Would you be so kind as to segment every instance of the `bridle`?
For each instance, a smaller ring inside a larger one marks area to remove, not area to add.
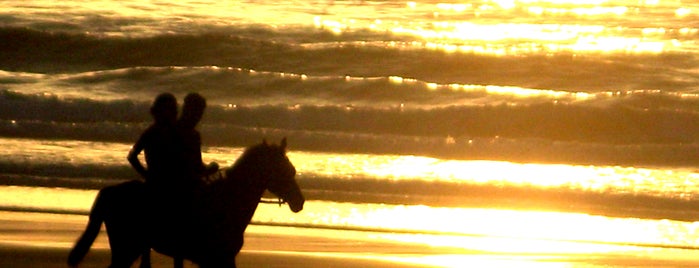
[[[261,199],[259,203],[270,204],[277,204],[281,207],[284,204],[288,202],[279,197],[276,198],[261,198]]]
[[[288,196],[291,191],[293,191],[293,187],[285,187],[288,188],[281,191],[277,191],[273,193],[279,197],[273,198],[268,198],[262,197],[258,203],[271,204],[276,204],[281,207],[283,204],[288,203],[282,196]],[[204,183],[208,185],[214,182],[222,179],[226,177],[225,172],[228,169],[220,169],[216,172],[210,175],[203,177]],[[275,183],[273,179],[270,183],[271,184]],[[268,186],[267,189],[272,188]]]

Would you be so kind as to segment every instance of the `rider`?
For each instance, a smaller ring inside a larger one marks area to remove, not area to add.
[[[166,244],[170,243],[167,238],[170,233],[172,213],[175,209],[170,206],[171,200],[175,200],[172,188],[173,180],[182,173],[177,164],[180,160],[176,130],[177,112],[177,101],[174,95],[167,93],[163,93],[157,96],[150,110],[155,122],[143,132],[128,154],[127,159],[134,169],[144,178],[147,191],[146,204],[142,204],[147,208],[149,218],[143,219],[152,235],[153,243],[159,242]],[[147,168],[142,165],[137,156],[144,151]]]
[[[204,183],[204,178],[218,171],[218,164],[213,162],[208,165],[204,164],[201,154],[201,135],[195,128],[200,121],[206,107],[206,101],[199,93],[190,93],[185,97],[181,116],[177,122],[175,127],[178,144],[180,165],[181,174],[177,177],[175,189],[177,199],[171,204],[180,209],[173,214],[173,226],[182,236],[179,242],[179,246],[184,247],[175,250],[185,250],[186,247],[193,246],[199,246],[201,238],[194,235],[198,232],[194,230],[203,228],[197,219],[205,216],[199,212],[199,205],[203,197]]]
[[[167,93],[162,93],[156,97],[149,111],[153,117],[154,121],[141,135],[128,154],[127,159],[134,169],[145,179],[146,183],[152,186],[159,185],[176,173],[172,168],[171,164],[176,160],[176,146],[175,124],[177,117],[177,101],[174,95]],[[144,150],[147,170],[141,163],[137,156]]]
[[[202,178],[218,171],[218,166],[214,161],[207,166],[203,162],[201,156],[201,138],[199,133],[195,128],[203,116],[206,105],[205,99],[197,93],[191,93],[186,96],[181,116],[177,120],[177,102],[175,97],[168,93],[163,93],[157,97],[151,109],[155,122],[143,133],[130,152],[127,158],[135,170],[145,178],[149,191],[149,203],[152,219],[147,220],[152,224],[151,229],[156,243],[174,250],[175,242],[173,234],[195,226],[190,219],[194,218],[196,194],[202,189],[203,182]],[[141,151],[145,151],[146,164],[148,168],[144,168],[138,158]]]
[[[213,162],[208,165],[204,164],[201,155],[201,135],[195,128],[200,121],[206,107],[206,101],[199,93],[189,93],[184,100],[183,110],[179,120],[177,121],[176,126],[177,139],[180,143],[179,147],[183,163],[184,173],[182,177],[184,189],[196,189],[201,186],[203,178],[213,174],[218,171],[218,164]]]

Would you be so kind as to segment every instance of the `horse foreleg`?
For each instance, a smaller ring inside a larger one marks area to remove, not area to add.
[[[140,268],[151,268],[151,253],[150,249],[147,249],[146,251],[145,249],[141,255],[141,261],[139,267]]]
[[[174,257],[174,268],[183,268],[184,266],[184,259],[181,257]]]

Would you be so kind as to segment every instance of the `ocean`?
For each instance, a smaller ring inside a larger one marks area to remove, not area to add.
[[[16,211],[86,214],[98,188],[139,177],[126,162],[127,151],[151,121],[148,110],[156,94],[169,91],[181,99],[189,92],[200,92],[210,103],[200,127],[204,160],[230,166],[247,145],[289,138],[289,157],[298,170],[297,179],[308,201],[305,210],[296,215],[273,204],[262,204],[253,221],[254,226],[288,226],[309,232],[333,230],[341,234],[370,233],[379,241],[426,245],[452,257],[479,245],[479,251],[501,250],[554,252],[569,250],[561,244],[579,243],[688,251],[690,255],[699,248],[699,21],[699,3],[674,0],[637,0],[309,1],[9,1],[0,2],[0,195],[0,209]],[[426,263],[440,265],[438,260],[427,259]],[[558,245],[556,250],[538,244]]]

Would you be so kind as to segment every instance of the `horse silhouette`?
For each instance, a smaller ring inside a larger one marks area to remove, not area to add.
[[[90,213],[87,227],[69,254],[68,265],[75,268],[86,255],[99,232],[104,221],[112,254],[110,268],[131,267],[139,256],[144,255],[141,267],[150,267],[148,258],[151,247],[157,252],[176,258],[175,264],[182,259],[187,259],[202,267],[236,267],[235,258],[243,246],[243,235],[265,191],[270,191],[288,204],[292,212],[302,211],[305,200],[295,179],[296,170],[286,155],[286,137],[280,145],[268,144],[265,140],[260,144],[247,148],[230,168],[223,170],[222,178],[213,181],[204,188],[205,194],[199,198],[196,226],[203,227],[186,230],[174,230],[169,236],[172,241],[165,242],[151,234],[154,229],[173,223],[159,221],[148,215],[153,212],[143,205],[149,201],[148,192],[145,183],[136,180],[106,187],[99,191]],[[176,240],[182,236],[181,242]]]

